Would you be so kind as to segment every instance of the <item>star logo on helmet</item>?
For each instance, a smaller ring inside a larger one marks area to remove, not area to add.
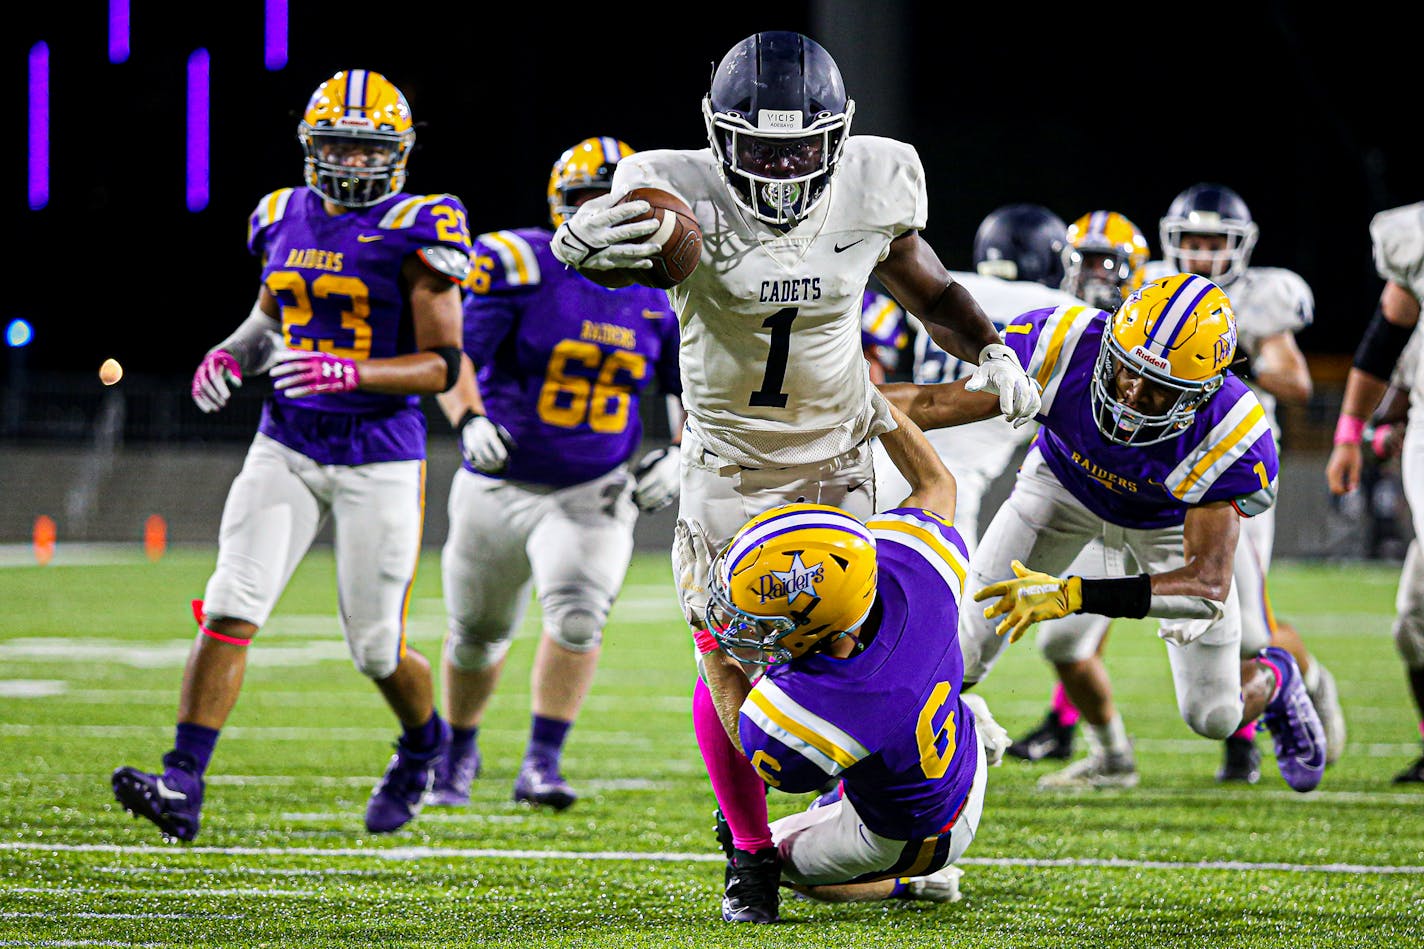
[[[805,595],[814,600],[820,598],[813,584],[824,580],[824,566],[819,563],[807,566],[803,563],[801,551],[793,551],[790,570],[784,572],[772,570],[771,574],[775,585],[779,585],[786,598],[788,604],[794,604],[800,596]]]

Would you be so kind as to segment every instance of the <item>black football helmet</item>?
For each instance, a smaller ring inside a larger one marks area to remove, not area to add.
[[[1066,243],[1067,224],[1048,208],[1033,203],[1017,203],[997,208],[984,218],[976,232],[973,248],[973,260],[978,273],[1012,280],[1033,281],[1056,289],[1061,285],[1064,273],[1062,253]]]
[[[1198,183],[1179,193],[1173,201],[1166,215],[1161,218],[1159,235],[1165,261],[1170,268],[1182,272],[1195,272],[1225,287],[1241,276],[1248,267],[1250,255],[1258,237],[1258,228],[1245,201],[1232,189],[1219,184]],[[1188,235],[1218,235],[1225,238],[1224,246],[1218,250],[1184,249],[1181,238]]]
[[[842,151],[854,111],[854,101],[847,99],[840,71],[827,51],[810,38],[796,32],[774,31],[755,34],[735,45],[722,59],[713,74],[710,90],[702,102],[710,146],[720,162],[721,173],[738,203],[762,221],[781,227],[793,225],[811,211],[826,194]]]

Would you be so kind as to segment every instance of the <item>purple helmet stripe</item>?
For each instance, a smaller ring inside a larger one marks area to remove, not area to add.
[[[1178,324],[1171,337],[1163,347],[1162,355],[1176,343],[1187,323],[1187,316],[1194,312],[1197,306],[1213,287],[1209,282],[1195,296],[1186,307],[1183,318],[1179,320]]]
[[[609,137],[602,137],[600,140],[604,153],[604,159],[606,163],[613,164],[620,160],[620,154],[616,139]]]
[[[1088,230],[1089,234],[1106,236],[1106,230],[1109,212],[1105,211],[1096,211],[1091,214]]]
[[[1154,342],[1159,348],[1159,353],[1165,350],[1165,344],[1157,341],[1158,335],[1169,323],[1173,324],[1168,333],[1168,337],[1174,337],[1178,330],[1178,325],[1184,316],[1182,312],[1174,310],[1177,302],[1201,277],[1192,277],[1179,286],[1162,311],[1162,315],[1156,322],[1147,336],[1150,350]]]
[[[771,518],[742,533],[735,539],[724,560],[728,577],[748,553],[774,538],[794,531],[812,529],[836,530],[856,536],[873,546],[875,542],[873,536],[863,524],[850,515],[816,510],[791,510]]]
[[[364,113],[367,107],[365,102],[368,92],[367,71],[363,69],[354,69],[349,72],[345,108],[347,112],[355,111]]]

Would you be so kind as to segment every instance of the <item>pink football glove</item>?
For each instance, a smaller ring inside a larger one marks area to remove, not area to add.
[[[208,353],[201,362],[194,375],[191,386],[191,396],[198,407],[206,414],[223,408],[231,396],[232,391],[242,384],[241,369],[235,357],[225,350],[218,349]]]
[[[274,387],[290,397],[298,398],[322,394],[338,394],[355,390],[359,383],[358,371],[354,360],[325,353],[297,350],[284,350],[276,354],[276,363],[269,373],[275,380]]]

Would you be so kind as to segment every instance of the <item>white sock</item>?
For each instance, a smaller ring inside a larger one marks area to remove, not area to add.
[[[1307,691],[1313,693],[1318,689],[1320,681],[1320,673],[1318,664],[1312,660],[1308,669],[1302,670],[1302,679]]]
[[[1116,711],[1109,722],[1101,725],[1087,723],[1090,740],[1099,747],[1109,752],[1118,753],[1127,753],[1131,751],[1131,747],[1122,718]]]

